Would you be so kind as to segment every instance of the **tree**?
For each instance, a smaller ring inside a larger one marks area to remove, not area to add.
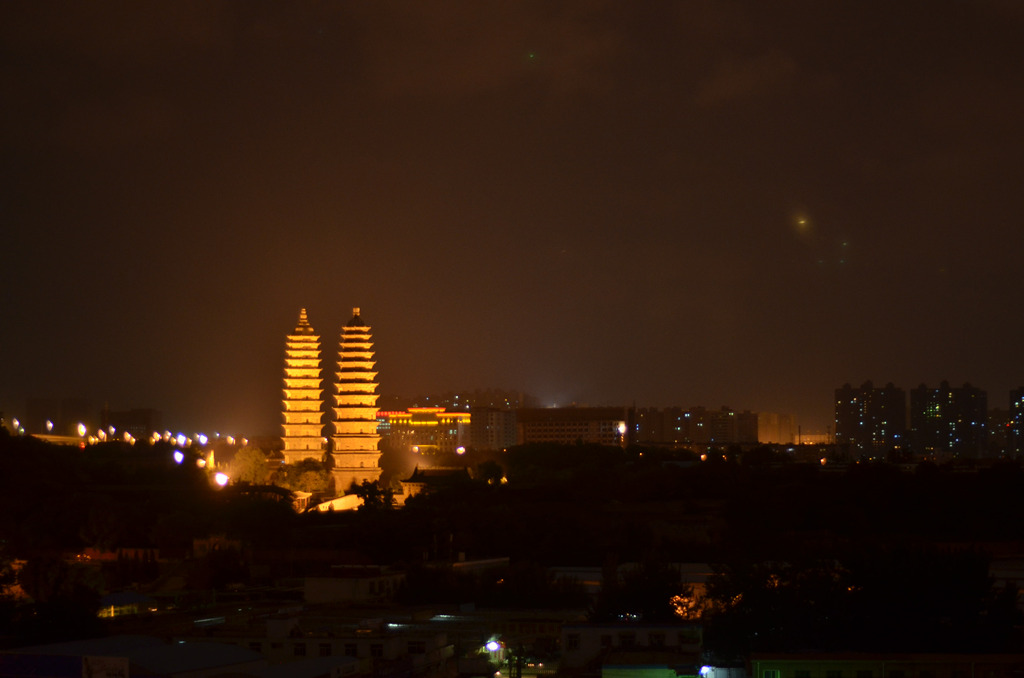
[[[245,482],[253,484],[261,484],[266,481],[268,468],[266,455],[262,450],[252,447],[244,447],[236,453],[229,465],[228,475],[236,482]]]
[[[323,462],[308,458],[293,464],[287,465],[275,474],[273,483],[291,490],[325,494],[330,494],[332,490],[333,476]]]
[[[380,482],[364,480],[361,484],[352,488],[351,493],[359,497],[363,500],[363,504],[359,507],[358,511],[368,511],[387,510],[392,508],[394,504],[393,492],[388,488],[381,487]]]

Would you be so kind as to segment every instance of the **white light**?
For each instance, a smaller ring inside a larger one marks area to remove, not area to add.
[[[501,647],[500,643],[494,640],[490,640],[485,646],[486,649],[491,652],[497,652]]]
[[[53,429],[54,425],[52,421],[48,420],[47,420],[45,424],[47,432],[51,432]]]
[[[187,439],[186,438],[183,434],[179,433],[176,437],[176,441],[177,443],[180,447],[184,447]]]
[[[700,668],[700,675],[705,678],[713,671],[713,668],[705,665]]]
[[[175,450],[173,456],[175,463],[180,464],[183,462],[185,456],[183,452],[179,450]]]
[[[458,455],[462,455],[466,453],[466,448],[463,446],[458,446],[460,447],[456,448],[456,452]]]
[[[228,483],[229,479],[226,473],[221,472],[217,472],[214,477],[215,482],[220,486],[224,486]]]
[[[201,446],[205,446],[207,444],[208,438],[205,434],[201,433],[197,435],[197,439],[199,443]]]

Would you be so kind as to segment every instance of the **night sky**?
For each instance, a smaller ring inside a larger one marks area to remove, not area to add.
[[[374,332],[382,393],[408,395],[488,387],[524,390],[551,404],[722,407],[794,413],[805,432],[824,431],[832,416],[832,390],[843,383],[972,384],[988,390],[990,407],[1006,407],[1008,389],[1024,384],[1021,276],[1024,138],[1024,3],[1006,1],[494,2],[133,2],[7,2],[0,4],[0,411],[17,417],[29,397],[86,397],[115,409],[157,407],[171,429],[278,433],[284,341],[304,306],[332,361],[340,329],[357,305]]]

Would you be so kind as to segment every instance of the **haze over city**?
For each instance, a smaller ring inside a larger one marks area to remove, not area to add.
[[[86,397],[114,408],[151,407],[163,411],[167,425],[273,434],[279,432],[284,339],[304,306],[331,363],[339,331],[357,305],[373,330],[381,393],[405,395],[493,387],[523,390],[546,404],[697,405],[793,413],[806,431],[824,431],[833,418],[832,390],[844,383],[971,383],[989,391],[989,407],[1004,407],[1009,389],[1024,384],[1018,342],[1024,323],[1017,277],[1021,248],[1024,71],[1019,67],[1023,6],[1010,2],[809,2],[563,3],[6,3],[0,6],[0,76],[6,101],[0,116],[0,303],[0,411],[15,413],[29,397]]]

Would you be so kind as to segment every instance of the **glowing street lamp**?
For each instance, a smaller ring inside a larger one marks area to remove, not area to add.
[[[48,419],[45,423],[46,429],[48,433],[52,432],[54,425],[52,421]]]
[[[220,486],[223,487],[229,482],[229,476],[222,472],[217,472],[214,477],[215,482]]]
[[[80,437],[84,437],[86,433],[86,428],[85,424],[80,422],[77,426],[77,430],[78,434]]]
[[[466,449],[464,446],[460,446],[455,449],[456,454],[460,455],[464,455],[466,451]]]
[[[175,450],[173,454],[173,458],[176,464],[182,464],[185,457],[184,453],[180,450]]]

